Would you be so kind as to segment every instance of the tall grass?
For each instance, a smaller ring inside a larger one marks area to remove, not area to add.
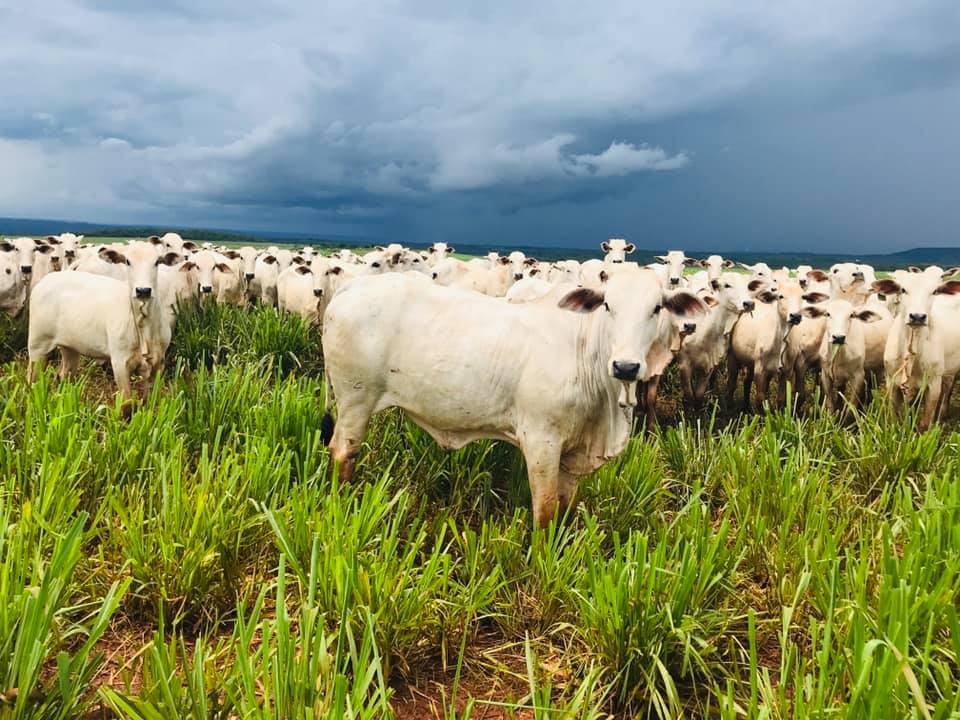
[[[522,457],[504,443],[479,442],[449,454],[394,410],[374,419],[353,485],[338,484],[318,434],[323,402],[317,330],[271,310],[198,305],[181,310],[164,384],[126,421],[101,367],[92,364],[62,383],[51,369],[26,386],[20,324],[0,326],[0,348],[10,348],[0,387],[0,717],[77,717],[89,712],[136,718],[320,717],[386,718],[412,685],[431,697],[438,716],[481,717],[492,708],[518,717],[949,718],[960,714],[960,438],[951,424],[923,434],[891,416],[880,395],[848,426],[814,408],[733,418],[713,408],[632,440],[623,455],[582,481],[576,515],[543,531],[532,529]]]

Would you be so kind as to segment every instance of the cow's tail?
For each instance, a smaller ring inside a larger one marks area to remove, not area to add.
[[[329,446],[333,436],[335,425],[335,421],[331,411],[332,392],[327,370],[325,368],[324,373],[324,414],[320,426],[321,440],[325,446]]]

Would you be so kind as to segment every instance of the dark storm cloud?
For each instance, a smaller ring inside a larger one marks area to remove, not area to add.
[[[839,2],[740,3],[725,10],[698,1],[666,4],[494,3],[461,10],[442,2],[392,3],[337,0],[327,3],[130,2],[53,0],[40,6],[0,9],[5,38],[0,47],[0,78],[5,104],[0,120],[0,214],[219,225],[416,238],[579,245],[617,233],[647,246],[734,247],[804,243],[832,248],[839,239],[860,246],[947,243],[960,217],[941,189],[956,186],[956,90],[960,73],[960,10],[955,3],[847,0]]]

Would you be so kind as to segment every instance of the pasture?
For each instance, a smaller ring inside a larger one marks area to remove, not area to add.
[[[31,387],[25,380],[23,320],[2,320],[0,484],[0,716],[23,718],[603,718],[607,717],[950,718],[960,714],[960,436],[950,422],[916,434],[913,415],[895,419],[880,394],[849,423],[809,402],[805,407],[731,416],[711,398],[705,410],[685,414],[672,370],[663,382],[664,428],[635,434],[625,452],[582,482],[576,516],[534,531],[522,455],[507,444],[485,441],[448,453],[394,410],[375,417],[351,484],[339,485],[320,436],[323,390],[318,332],[294,316],[282,317],[274,308],[203,304],[180,313],[164,380],[127,422],[103,368],[90,362],[71,380],[60,381],[49,367]]]

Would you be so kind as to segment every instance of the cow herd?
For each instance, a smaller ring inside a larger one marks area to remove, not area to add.
[[[604,257],[586,261],[541,262],[520,252],[461,260],[445,242],[418,252],[394,243],[359,255],[348,249],[325,255],[306,249],[201,247],[174,234],[109,245],[84,244],[82,236],[66,233],[41,239],[11,238],[0,242],[0,308],[12,316],[29,307],[29,372],[32,377],[53,350],[59,350],[61,377],[69,375],[82,356],[110,361],[120,394],[132,400],[131,375],[141,374],[145,391],[160,375],[175,324],[177,303],[194,297],[227,304],[265,303],[322,326],[327,408],[323,431],[343,477],[349,477],[372,414],[396,405],[445,447],[459,447],[476,438],[499,438],[519,446],[526,459],[536,520],[541,524],[574,501],[577,479],[621,452],[629,437],[635,412],[655,423],[658,382],[669,365],[676,363],[686,403],[700,405],[723,363],[727,370],[727,401],[732,407],[738,390],[747,409],[754,394],[760,402],[784,403],[788,384],[802,404],[807,374],[817,374],[827,408],[846,413],[884,381],[896,410],[919,399],[921,430],[945,412],[960,364],[960,281],[951,279],[960,269],[908,268],[878,279],[870,266],[844,262],[823,270],[806,266],[773,270],[765,264],[738,265],[715,254],[701,261],[672,250],[647,267],[628,260],[635,246],[615,237],[601,244]]]

